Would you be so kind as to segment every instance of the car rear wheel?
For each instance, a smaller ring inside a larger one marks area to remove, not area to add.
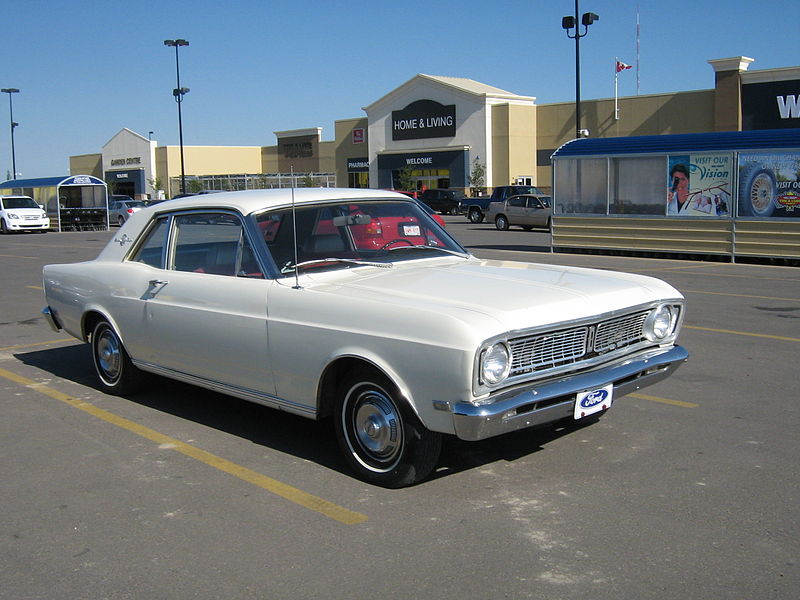
[[[457,206],[453,206],[449,209],[449,213],[451,216],[455,216],[459,214],[459,209]]]
[[[507,218],[503,215],[498,215],[495,220],[495,225],[497,229],[501,231],[505,231],[509,229],[509,223]]]
[[[118,219],[118,224],[120,227],[124,225],[125,221],[125,219],[121,216],[119,216]]]
[[[134,393],[143,386],[144,374],[133,365],[118,335],[107,321],[101,320],[94,328],[91,338],[92,355],[96,372],[104,391],[116,395],[126,395]]]
[[[364,368],[352,372],[344,379],[339,387],[335,424],[337,440],[348,464],[362,480],[388,488],[399,488],[417,483],[429,475],[435,467],[441,448],[441,434],[427,430],[403,400],[398,390],[383,375],[372,369]]]
[[[479,209],[470,209],[468,213],[468,217],[469,221],[476,224],[483,222],[484,216]]]

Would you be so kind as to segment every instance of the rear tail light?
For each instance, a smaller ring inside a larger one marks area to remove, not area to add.
[[[129,214],[133,214],[134,212],[135,211],[131,208],[128,208],[126,212]]]

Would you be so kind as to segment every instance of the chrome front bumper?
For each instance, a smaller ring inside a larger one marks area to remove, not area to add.
[[[668,348],[652,350],[599,369],[538,384],[533,384],[498,394],[491,404],[477,406],[467,402],[456,403],[453,408],[456,435],[461,439],[471,441],[481,440],[517,430],[560,420],[573,415],[575,401],[577,393],[601,388],[612,383],[614,399],[657,382],[668,376],[689,358],[689,353],[681,345]]]

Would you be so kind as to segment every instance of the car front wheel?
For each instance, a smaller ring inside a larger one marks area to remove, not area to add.
[[[339,388],[335,421],[337,440],[348,464],[361,479],[373,484],[389,488],[399,488],[417,483],[429,475],[435,467],[441,448],[441,434],[427,430],[401,398],[399,391],[381,374],[374,370],[365,368],[353,372],[343,380]]]
[[[94,366],[104,391],[116,395],[127,395],[136,392],[142,385],[145,375],[133,365],[118,335],[107,321],[102,320],[94,328],[91,339],[91,344]]]

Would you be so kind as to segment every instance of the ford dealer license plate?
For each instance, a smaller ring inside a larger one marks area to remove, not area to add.
[[[574,418],[579,419],[602,411],[609,408],[612,404],[613,388],[613,383],[601,388],[582,392],[577,394],[574,411]]]

